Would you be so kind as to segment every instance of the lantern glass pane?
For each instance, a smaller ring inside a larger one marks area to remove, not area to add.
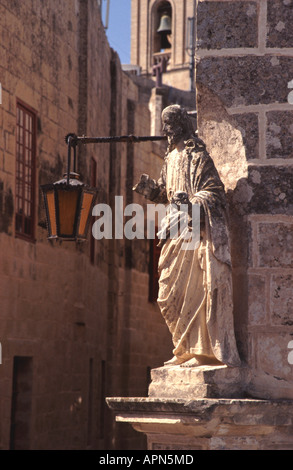
[[[80,236],[84,236],[87,234],[85,234],[87,226],[88,217],[90,216],[90,212],[94,195],[88,192],[84,192],[83,194],[83,198],[82,202],[80,219],[79,230],[79,234]]]
[[[50,232],[50,236],[56,236],[57,234],[56,218],[55,207],[55,202],[54,191],[52,190],[47,192],[47,204],[49,221],[50,227],[49,226]]]
[[[74,236],[74,233],[76,217],[77,206],[79,197],[79,191],[58,190],[59,215],[60,233],[61,236]]]

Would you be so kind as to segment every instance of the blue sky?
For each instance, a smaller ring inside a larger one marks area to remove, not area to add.
[[[109,22],[107,31],[106,31],[109,42],[111,46],[119,55],[122,64],[130,64],[130,31],[131,9],[131,0],[110,0]],[[107,4],[107,0],[102,0],[102,13],[105,22],[105,17]]]

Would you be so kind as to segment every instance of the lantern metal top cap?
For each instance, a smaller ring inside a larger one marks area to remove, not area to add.
[[[63,178],[60,180],[53,183],[55,185],[68,184],[71,186],[83,186],[84,184],[83,182],[78,179],[80,179],[80,175],[79,174],[74,172],[70,172],[69,175],[69,179],[68,177],[68,173],[64,173]]]

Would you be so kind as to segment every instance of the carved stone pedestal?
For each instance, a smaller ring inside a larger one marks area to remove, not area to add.
[[[107,403],[115,413],[117,422],[130,423],[134,429],[147,435],[148,445],[149,450],[281,450],[293,450],[293,401],[287,401],[243,399],[195,399],[191,400],[159,398],[148,398],[107,398]]]
[[[149,397],[155,397],[166,398],[179,397],[183,399],[190,398],[190,399],[199,398],[231,398],[235,397],[240,398],[243,396],[246,368],[231,368],[224,365],[222,366],[204,366],[187,368],[179,366],[166,366],[151,370],[151,377],[152,381],[149,388]]]

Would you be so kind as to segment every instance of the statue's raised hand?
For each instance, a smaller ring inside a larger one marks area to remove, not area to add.
[[[158,189],[158,185],[156,181],[151,178],[146,174],[142,174],[140,178],[140,180],[133,188],[133,190],[142,195],[148,199],[152,199],[154,192]]]

